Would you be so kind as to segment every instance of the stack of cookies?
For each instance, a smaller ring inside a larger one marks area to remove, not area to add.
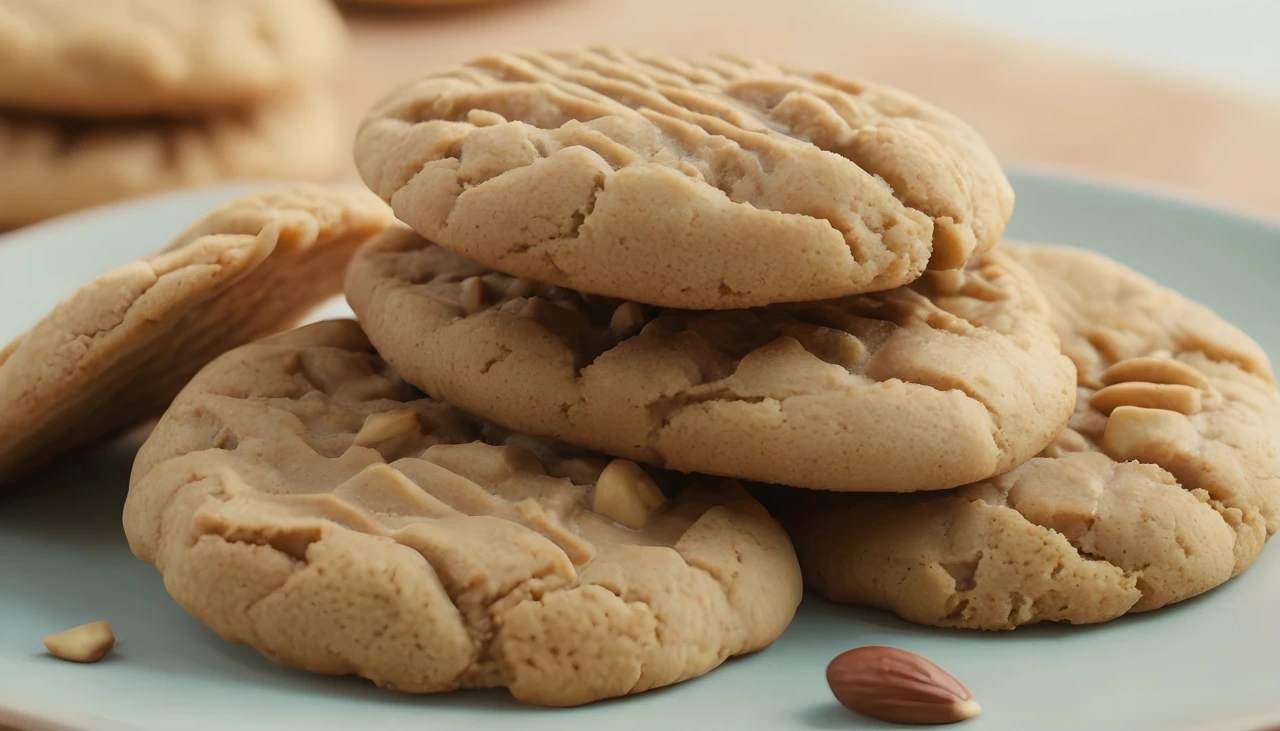
[[[730,57],[697,62],[614,50],[489,56],[403,85],[370,113],[356,140],[356,165],[379,200],[362,191],[301,188],[235,200],[198,222],[159,256],[103,276],[0,355],[0,482],[31,471],[68,447],[91,443],[171,403],[135,461],[123,522],[133,552],[159,569],[173,598],[226,639],[250,645],[277,662],[417,693],[500,686],[530,704],[575,705],[684,681],[773,642],[792,620],[805,583],[833,601],[887,608],[916,623],[1001,630],[1041,621],[1099,622],[1200,594],[1245,570],[1280,523],[1280,399],[1266,355],[1246,335],[1208,311],[1107,258],[1077,250],[1000,243],[1014,197],[993,156],[973,131],[953,117],[895,89]],[[269,338],[336,285],[345,269],[345,294],[358,319],[319,323]]]
[[[405,222],[360,249],[345,281],[348,300],[377,351],[410,384],[496,425],[659,468],[743,480],[788,528],[809,585],[833,600],[888,608],[915,622],[954,627],[1005,629],[1039,621],[1100,622],[1204,593],[1247,568],[1280,521],[1280,404],[1266,355],[1247,336],[1212,314],[1103,257],[1078,251],[998,243],[1013,210],[1013,194],[992,153],[973,130],[954,117],[898,90],[734,57],[702,61],[602,50],[491,56],[404,84],[371,111],[355,143],[361,177]]]
[[[230,179],[321,178],[331,173],[336,163],[336,114],[326,85],[345,48],[345,27],[327,0],[93,0],[0,0],[0,193],[0,231],[76,209],[163,190]]]

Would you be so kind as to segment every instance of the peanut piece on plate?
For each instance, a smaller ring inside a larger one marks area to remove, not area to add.
[[[44,645],[50,654],[60,659],[81,663],[91,663],[99,661],[108,654],[115,644],[115,637],[108,621],[99,621],[79,626],[43,638]]]

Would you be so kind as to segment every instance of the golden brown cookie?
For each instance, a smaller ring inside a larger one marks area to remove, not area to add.
[[[335,106],[326,92],[317,88],[288,93],[252,109],[219,113],[200,119],[107,122],[0,113],[0,228],[22,225],[56,215],[121,199],[178,188],[236,179],[322,179],[330,174],[338,162]]]
[[[0,106],[8,109],[92,117],[114,117],[159,114],[204,114],[264,102],[302,81],[312,81],[337,67],[346,46],[346,33],[340,17],[326,0],[0,0]]]
[[[89,283],[56,306],[50,314],[0,352],[0,485],[10,482],[70,450],[96,442],[161,413],[173,397],[202,366],[226,350],[293,325],[304,313],[339,291],[344,267],[358,246],[393,220],[385,205],[362,189],[300,186],[242,197],[215,209],[183,232],[160,254],[113,269]]]
[[[1012,211],[1013,194],[994,157],[974,131],[952,116],[894,88],[822,74],[788,70],[763,61],[721,58],[701,62],[606,49],[488,56],[405,84],[373,108],[356,139],[356,163],[366,184],[391,204],[398,217],[438,244],[501,271],[590,293],[673,307],[723,309],[830,298],[890,288],[912,282],[925,269],[956,269],[996,244]]]
[[[395,377],[352,321],[328,321],[241,348],[212,362],[178,396],[137,456],[123,519],[131,548],[163,574],[167,590],[183,607],[228,640],[247,644],[274,661],[321,673],[361,675],[384,687],[418,693],[505,686],[522,702],[564,706],[640,692],[702,675],[732,656],[766,648],[788,625],[802,596],[799,569],[787,537],[762,507],[734,482],[667,476],[666,493],[635,463],[608,460],[482,425],[449,405],[427,398]]]
[[[940,626],[1005,629],[1041,621],[1102,622],[1126,613],[1154,609],[1209,590],[1248,568],[1280,522],[1280,400],[1266,355],[1247,336],[1206,309],[1100,255],[1062,248],[1007,246],[1010,255],[1031,272],[1050,302],[1064,351],[1079,370],[1079,399],[1070,425],[1044,453],[1004,475],[947,493],[911,496],[792,496],[801,506],[780,509],[795,541],[808,584],[833,600],[887,608],[912,621]]]
[[[928,273],[908,287],[833,301],[714,312],[657,309],[512,278],[432,244],[398,226],[369,242],[354,259],[346,283],[347,298],[380,352],[406,379],[438,397],[506,427],[681,471],[700,472],[821,489],[914,491],[950,488],[1010,469],[1043,449],[1071,416],[1075,374],[1049,326],[1047,306],[1027,274],[997,249],[980,257],[970,269]]]

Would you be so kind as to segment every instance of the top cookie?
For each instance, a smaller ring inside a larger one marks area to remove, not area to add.
[[[762,61],[722,58],[699,62],[607,49],[489,56],[403,85],[371,110],[356,139],[356,163],[364,180],[407,223],[438,244],[504,272],[587,292],[669,307],[723,309],[829,298],[896,287],[914,280],[925,268],[956,269],[997,242],[1012,211],[1013,194],[996,161],[975,132],[954,117],[894,88],[787,69]]]
[[[50,314],[0,352],[0,485],[18,478],[67,451],[99,441],[158,414],[200,368],[222,352],[292,325],[306,312],[338,292],[345,265],[361,242],[384,228],[393,218],[381,202],[363,190],[299,185],[287,189],[246,196],[215,209],[182,233],[160,254],[113,269],[88,284],[57,305]]]
[[[0,0],[0,106],[45,113],[103,116],[193,113],[244,105],[336,67],[345,46],[345,27],[333,7],[323,0],[127,0]]]

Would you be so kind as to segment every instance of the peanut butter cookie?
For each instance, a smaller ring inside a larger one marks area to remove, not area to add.
[[[361,249],[348,272],[346,296],[380,353],[408,380],[428,393],[506,427],[669,468],[822,489],[914,491],[950,488],[1008,470],[1045,448],[1073,411],[1075,374],[1049,325],[1047,305],[1028,275],[997,249],[980,256],[969,269],[931,272],[905,288],[836,300],[733,311],[664,310],[516,279],[429,243],[409,230],[395,226]]]
[[[665,476],[666,491],[631,461],[602,459],[478,423],[450,405],[428,399],[393,375],[352,321],[328,321],[241,348],[212,362],[179,395],[138,454],[123,517],[132,551],[157,567],[176,601],[227,640],[246,644],[277,662],[325,674],[357,674],[386,687],[418,694],[503,686],[525,703],[564,706],[635,693],[697,677],[732,656],[766,648],[788,625],[802,596],[799,569],[787,536],[759,504],[734,482]]]
[[[321,89],[301,89],[254,108],[211,115],[205,118],[108,122],[25,115],[0,111],[0,216],[0,228],[20,226],[66,212],[123,199],[177,188],[237,179],[322,179],[331,173],[337,164],[337,120],[332,100]]]
[[[336,67],[346,46],[346,32],[340,17],[326,0],[0,0],[0,107],[53,114],[112,117],[164,114],[201,114],[261,103],[298,83],[313,81]]]
[[[800,504],[778,509],[796,542],[808,584],[833,600],[888,608],[911,621],[942,626],[1003,630],[1039,621],[1102,622],[1123,614],[1154,609],[1207,591],[1247,569],[1280,523],[1280,400],[1266,355],[1248,337],[1207,310],[1100,255],[1061,248],[1005,247],[1033,275],[1052,305],[1063,351],[1077,364],[1080,392],[1070,425],[1042,455],[999,477],[943,494],[908,496],[791,496]]]
[[[390,211],[375,197],[359,189],[298,186],[277,191],[246,196],[215,209],[178,236],[161,254],[108,271],[60,303],[33,328],[0,351],[0,484],[14,480],[69,450],[96,442],[163,412],[173,397],[202,366],[228,349],[291,326],[311,308],[339,292],[343,269],[359,244],[392,221]]]
[[[356,139],[356,164],[369,187],[391,204],[399,218],[442,246],[507,273],[587,292],[669,307],[724,309],[831,298],[909,284],[926,269],[955,269],[996,244],[1012,211],[1013,194],[994,157],[974,131],[952,116],[901,91],[872,83],[786,69],[763,61],[726,58],[697,61],[607,49],[489,56],[409,82],[374,107]]]

